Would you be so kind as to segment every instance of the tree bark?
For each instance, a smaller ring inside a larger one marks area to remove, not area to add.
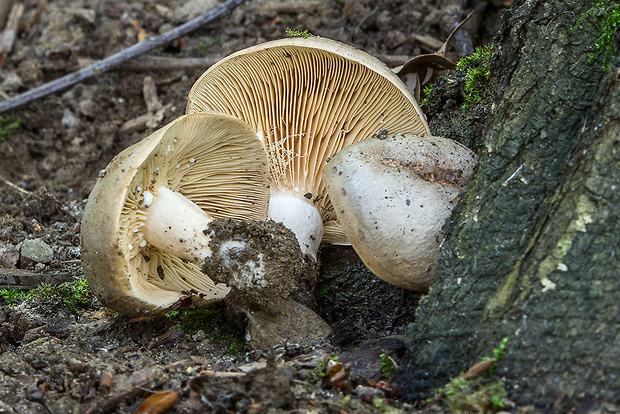
[[[438,280],[420,306],[409,335],[407,364],[400,371],[400,382],[418,398],[443,385],[484,356],[489,356],[504,337],[508,338],[506,355],[497,368],[497,373],[505,377],[509,395],[513,401],[545,407],[585,406],[604,400],[620,402],[620,88],[618,84],[618,54],[610,59],[608,73],[601,69],[602,59],[590,64],[588,59],[600,35],[600,13],[576,27],[580,14],[596,6],[596,0],[517,0],[505,15],[494,45],[488,94],[494,98],[483,133],[472,142],[481,158],[468,191],[453,213],[440,259]],[[479,114],[479,107],[462,112],[440,130],[446,135],[467,135],[457,128]]]

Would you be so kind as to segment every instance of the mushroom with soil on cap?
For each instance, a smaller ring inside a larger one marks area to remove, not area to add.
[[[417,291],[426,291],[436,277],[440,245],[443,239],[442,229],[460,195],[466,188],[477,158],[473,152],[457,142],[444,138],[428,136],[414,136],[398,134],[381,139],[376,137],[348,146],[329,161],[323,175],[327,188],[341,224],[352,245],[366,266],[378,277],[400,287]]]
[[[104,305],[127,315],[157,314],[191,294],[205,302],[223,299],[230,289],[225,285],[216,284],[199,269],[203,260],[210,255],[208,226],[214,218],[228,217],[243,220],[253,219],[264,220],[267,215],[269,192],[268,160],[263,146],[252,129],[242,121],[230,115],[209,112],[180,117],[117,155],[101,174],[90,195],[84,210],[81,233],[82,259],[85,274],[93,290]]]
[[[430,134],[425,118],[413,96],[399,78],[381,62],[366,53],[339,42],[317,37],[281,39],[241,50],[212,66],[197,80],[188,96],[187,114],[211,110],[231,114],[247,122],[256,132],[263,143],[269,156],[272,184],[268,216],[275,221],[283,223],[295,233],[303,252],[316,259],[318,247],[322,240],[329,243],[349,244],[338,222],[322,180],[322,174],[326,159],[352,143],[367,138],[379,129],[386,128],[392,133]]]

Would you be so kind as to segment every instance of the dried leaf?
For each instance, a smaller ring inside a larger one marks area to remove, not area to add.
[[[489,360],[484,360],[477,363],[473,365],[470,369],[460,376],[461,378],[466,379],[481,376],[487,372],[493,365],[497,361],[494,359],[487,359]]]
[[[421,92],[425,85],[433,83],[441,75],[443,71],[454,69],[457,65],[445,57],[447,46],[456,32],[466,23],[473,13],[473,10],[450,34],[445,42],[439,48],[436,53],[416,56],[408,61],[397,70],[396,73],[410,89],[418,101],[420,100]]]
[[[175,404],[179,397],[179,393],[173,390],[169,390],[161,392],[152,395],[143,401],[133,414],[159,414],[164,412],[170,408]]]

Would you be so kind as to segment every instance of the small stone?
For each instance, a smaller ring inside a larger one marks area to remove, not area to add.
[[[279,315],[265,310],[255,311],[249,321],[247,338],[249,347],[253,349],[263,349],[270,346],[279,346],[292,343],[311,345],[325,341],[332,331],[329,325],[312,310],[290,299],[281,304]]]
[[[97,112],[97,106],[93,100],[87,99],[83,99],[85,100],[80,101],[78,105],[79,112],[83,115],[94,119]]]
[[[24,260],[36,263],[50,263],[54,256],[54,250],[41,239],[30,239],[24,241],[22,245],[21,252],[22,262]]]
[[[205,13],[218,5],[217,0],[191,0],[186,2],[183,6],[176,11],[175,16],[175,20],[178,22],[185,22]]]
[[[61,121],[62,125],[68,128],[73,128],[77,127],[78,123],[78,120],[71,110],[67,108],[66,107],[63,111],[63,115]]]
[[[0,85],[1,89],[8,92],[13,92],[19,89],[24,86],[23,81],[17,73],[13,72],[9,72],[5,75],[4,79]]]
[[[367,403],[372,403],[373,399],[378,398],[384,398],[385,394],[381,390],[371,387],[370,387],[360,385],[355,388],[355,394],[363,401]]]
[[[78,8],[71,8],[69,9],[68,9],[70,13],[79,18],[82,19],[88,23],[93,24],[95,23],[96,18],[96,14],[95,10],[90,9]]]
[[[28,84],[35,84],[40,82],[43,78],[43,72],[41,66],[39,62],[33,59],[25,59],[20,62],[17,68],[18,76],[22,79],[23,83]]]
[[[8,243],[0,242],[0,268],[16,268],[19,260],[19,253],[16,247]]]
[[[200,342],[206,339],[206,333],[202,330],[198,330],[193,336],[192,334],[192,339],[196,342]]]
[[[156,4],[155,7],[158,14],[165,19],[169,21],[170,21],[174,18],[174,14],[172,10],[168,7],[160,4]]]

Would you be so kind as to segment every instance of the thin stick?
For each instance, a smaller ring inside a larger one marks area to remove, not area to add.
[[[72,86],[84,80],[107,71],[125,62],[181,37],[229,13],[235,8],[247,0],[229,0],[223,4],[196,18],[176,28],[158,36],[151,37],[111,56],[85,68],[50,82],[0,103],[0,114],[24,105],[32,101]]]
[[[144,71],[181,70],[201,69],[205,70],[223,58],[219,56],[200,58],[177,58],[154,56],[144,56],[123,64],[112,70],[117,71],[140,72]]]
[[[31,192],[24,189],[11,182],[0,175],[0,181],[2,182],[11,188],[17,191],[22,194],[27,195],[31,194]]]

